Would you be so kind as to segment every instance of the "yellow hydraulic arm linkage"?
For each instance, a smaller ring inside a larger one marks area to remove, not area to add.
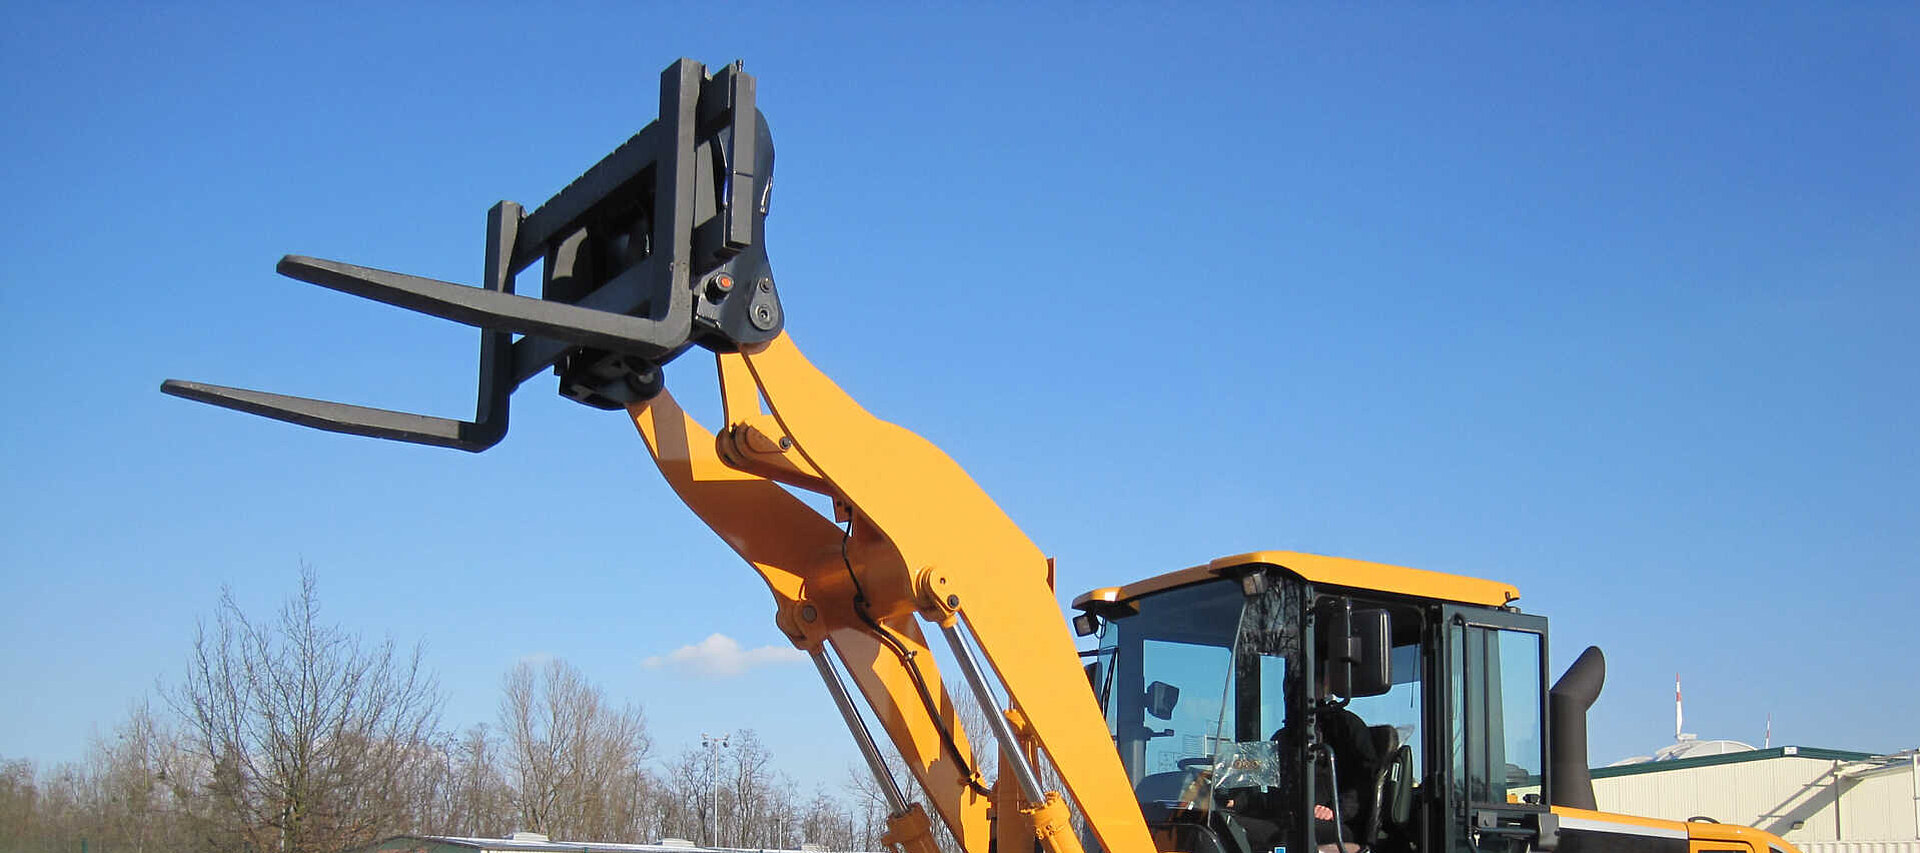
[[[717,356],[727,425],[717,437],[702,428],[665,392],[627,407],[661,470],[686,503],[763,576],[776,599],[778,625],[794,644],[813,656],[891,801],[890,840],[914,847],[926,843],[926,819],[900,795],[833,671],[827,650],[837,655],[946,824],[966,850],[987,849],[987,793],[969,763],[967,741],[915,617],[937,626],[1003,747],[998,818],[1003,844],[1023,836],[1057,853],[1079,852],[1060,793],[1043,789],[1032,757],[1044,749],[1105,850],[1147,853],[1153,847],[1051,588],[1049,561],[955,462],[931,443],[864,410],[808,361],[785,334],[764,345]],[[780,487],[780,483],[831,497],[844,531]],[[1013,704],[1001,713],[964,635],[983,651]]]
[[[1041,755],[1050,761],[1106,853],[1152,853],[1152,842],[1052,591],[1050,562],[950,458],[919,436],[871,416],[807,361],[784,333],[784,315],[764,245],[773,163],[772,133],[756,106],[756,82],[737,63],[714,72],[683,58],[661,73],[659,117],[531,213],[503,200],[488,213],[483,286],[474,287],[315,258],[288,255],[277,269],[291,278],[482,328],[476,417],[465,421],[170,379],[163,392],[324,430],[480,452],[505,437],[511,391],[551,366],[563,395],[588,405],[629,413],[661,470],[685,502],[762,575],[776,599],[778,627],[814,660],[890,801],[889,842],[913,853],[933,853],[930,819],[893,780],[833,662],[845,670],[946,826],[967,851],[1017,853],[1037,841],[1050,853],[1080,853],[1064,797],[1041,784]],[[697,345],[717,353],[726,421],[717,437],[692,420],[664,389],[663,367]],[[935,625],[1000,746],[1002,773],[992,788],[974,767],[968,739],[919,624]],[[516,275],[540,263],[543,283],[538,298],[515,294]],[[837,519],[822,517],[784,486],[830,497]],[[1010,703],[1000,708],[992,685],[997,679]]]

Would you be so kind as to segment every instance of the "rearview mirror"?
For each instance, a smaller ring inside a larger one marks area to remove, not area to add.
[[[1146,713],[1158,719],[1169,720],[1179,698],[1180,693],[1179,688],[1161,681],[1154,681],[1148,687],[1146,695]]]
[[[1347,699],[1382,695],[1390,690],[1392,683],[1391,660],[1391,626],[1388,612],[1383,609],[1349,610],[1343,606],[1332,613],[1326,662],[1332,692]]]
[[[1383,609],[1355,610],[1352,619],[1354,640],[1359,650],[1353,667],[1349,698],[1377,696],[1388,692],[1392,685],[1391,656],[1391,626],[1388,612]]]

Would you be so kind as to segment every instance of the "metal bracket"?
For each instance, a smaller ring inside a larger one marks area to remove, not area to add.
[[[617,409],[660,392],[662,366],[695,344],[721,353],[770,340],[782,330],[784,318],[764,248],[764,220],[769,210],[773,157],[771,134],[756,106],[756,83],[737,62],[710,76],[701,64],[682,58],[661,73],[660,116],[529,215],[515,202],[501,201],[488,212],[484,285],[476,287],[292,254],[278,262],[280,275],[482,329],[477,398],[473,421],[450,419],[169,378],[160,390],[171,395],[329,431],[481,452],[504,438],[511,394],[523,381],[551,366],[559,376],[562,395],[599,408]],[[514,278],[537,260],[545,263],[540,299],[514,294]]]

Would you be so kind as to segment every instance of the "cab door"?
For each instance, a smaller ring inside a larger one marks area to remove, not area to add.
[[[1445,663],[1439,728],[1444,758],[1430,788],[1442,802],[1433,849],[1461,853],[1512,853],[1555,847],[1558,827],[1548,807],[1550,782],[1545,776],[1548,736],[1545,696],[1547,651],[1545,618],[1511,611],[1449,606],[1442,608],[1440,647]]]

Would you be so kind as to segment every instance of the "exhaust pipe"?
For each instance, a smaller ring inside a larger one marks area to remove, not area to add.
[[[1549,709],[1552,738],[1550,747],[1551,805],[1590,810],[1597,810],[1588,759],[1587,713],[1601,691],[1605,676],[1605,657],[1597,646],[1588,646],[1549,691]]]

